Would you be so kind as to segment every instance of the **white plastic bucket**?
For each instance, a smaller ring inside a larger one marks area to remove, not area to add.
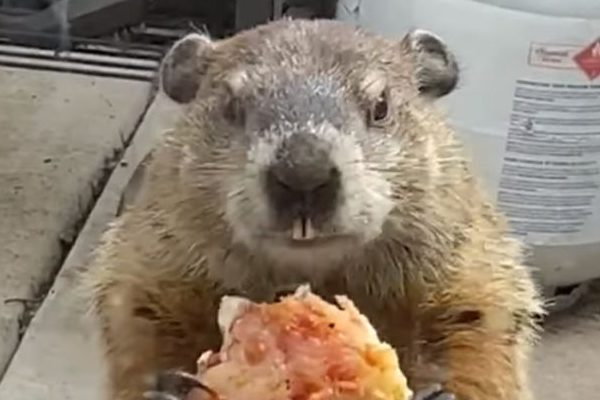
[[[457,90],[439,103],[447,112],[451,122],[462,137],[472,157],[477,171],[500,208],[508,217],[515,234],[532,246],[531,263],[537,267],[545,286],[569,285],[600,277],[600,0],[497,0],[493,1],[453,0],[339,0],[338,19],[352,22],[376,32],[400,38],[411,28],[423,28],[439,34],[456,54],[462,71],[461,82]]]

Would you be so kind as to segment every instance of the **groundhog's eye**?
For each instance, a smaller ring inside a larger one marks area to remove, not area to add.
[[[369,113],[369,122],[371,125],[380,126],[384,124],[387,120],[389,115],[389,111],[388,96],[386,91],[383,91],[380,95],[372,104]]]

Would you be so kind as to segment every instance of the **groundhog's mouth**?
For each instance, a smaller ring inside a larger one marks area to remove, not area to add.
[[[349,236],[336,235],[320,236],[316,236],[311,239],[307,239],[297,240],[285,234],[266,234],[262,235],[262,239],[267,240],[267,241],[287,247],[301,248],[320,247],[331,245],[341,241],[350,239]]]
[[[330,235],[316,234],[309,239],[305,236],[300,239],[294,237],[293,233],[282,233],[275,233],[262,235],[262,238],[273,244],[279,245],[285,247],[301,249],[306,248],[307,249],[321,247],[319,248],[334,246],[345,242],[349,242],[353,240],[353,236],[349,235],[331,234]]]
[[[259,235],[261,239],[265,240],[273,244],[291,248],[306,248],[325,247],[335,245],[341,242],[347,242],[352,240],[355,236],[348,234],[342,234],[338,232],[333,232],[323,231],[315,227],[311,218],[296,218],[289,229],[278,229],[264,231]]]

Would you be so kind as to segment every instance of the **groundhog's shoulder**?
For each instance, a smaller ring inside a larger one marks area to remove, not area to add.
[[[457,321],[449,321],[453,323],[478,323],[483,328],[508,334],[523,332],[532,339],[536,332],[535,319],[544,313],[543,302],[532,276],[531,268],[524,263],[524,247],[521,241],[509,236],[504,218],[484,206],[485,215],[475,215],[472,222],[465,232],[465,240],[456,248],[454,256],[448,255],[452,262],[447,266],[448,270],[447,278],[441,278],[435,289],[430,292],[429,303],[434,308],[456,310]]]

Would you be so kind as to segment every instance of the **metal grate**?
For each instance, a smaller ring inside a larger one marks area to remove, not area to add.
[[[5,39],[0,41],[0,65],[6,67],[21,68],[116,78],[123,79],[149,81],[153,80],[165,49],[161,46],[140,45],[124,46],[116,46],[114,41],[110,41],[98,39],[72,38],[72,45],[71,50],[63,50],[24,46]],[[23,34],[34,35],[36,39],[47,39],[48,34],[24,32]],[[4,36],[4,32],[0,30],[0,35]]]
[[[192,30],[205,30],[215,37],[225,37],[243,29],[286,16],[305,18],[332,17],[336,2],[332,0],[231,0],[220,2],[199,2],[194,0],[0,0],[0,65],[11,67],[37,69],[129,79],[152,80],[160,60],[173,41]]]

